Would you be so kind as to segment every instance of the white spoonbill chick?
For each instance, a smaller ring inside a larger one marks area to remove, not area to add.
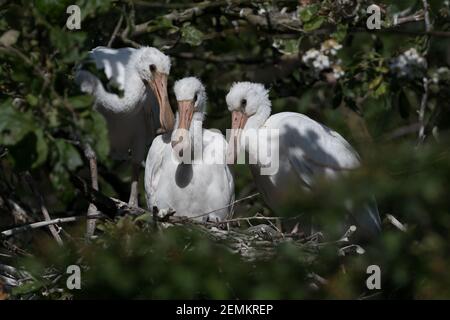
[[[90,94],[95,98],[95,107],[105,118],[108,126],[111,154],[114,159],[121,160],[129,159],[130,155],[133,169],[129,205],[138,206],[138,189],[139,169],[145,158],[146,153],[158,130],[163,131],[172,130],[174,123],[174,116],[169,103],[167,88],[167,78],[170,71],[170,59],[156,48],[144,47],[137,49],[130,48],[112,49],[104,47],[98,47],[89,52],[89,58],[94,62],[97,69],[103,70],[107,78],[123,92],[123,96],[107,91],[100,80],[87,70],[78,70],[76,80],[83,92]]]
[[[335,178],[360,166],[359,156],[347,141],[338,133],[300,113],[288,112],[283,112],[271,115],[271,104],[267,91],[262,84],[246,82],[238,82],[233,85],[226,97],[228,108],[232,115],[232,131],[229,143],[229,160],[236,161],[239,151],[244,150],[249,157],[251,171],[256,185],[260,191],[267,205],[277,214],[281,214],[302,190],[310,190],[314,188],[314,182],[321,178]],[[346,201],[345,205],[350,214],[348,218],[342,220],[343,225],[357,224],[357,234],[363,238],[370,238],[376,236],[381,230],[380,218],[375,200],[371,199],[365,205],[358,209],[352,207],[352,201]],[[277,162],[276,170],[263,172],[264,167],[271,166],[271,162]],[[262,135],[254,135],[254,131],[258,132],[266,130],[272,134]],[[261,148],[269,148],[270,152],[261,152]]]
[[[178,105],[176,116],[175,130],[170,134],[160,135],[154,140],[147,156],[145,172],[145,188],[148,208],[152,211],[155,206],[159,209],[172,209],[176,211],[175,215],[188,217],[203,221],[222,221],[227,218],[232,210],[234,199],[234,181],[225,160],[227,147],[227,143],[220,131],[204,129],[203,124],[207,99],[204,86],[197,78],[189,77],[175,82],[174,89]]]

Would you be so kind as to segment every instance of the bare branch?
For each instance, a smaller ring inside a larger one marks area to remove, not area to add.
[[[425,113],[428,101],[429,90],[429,86],[428,84],[429,80],[425,77],[423,79],[423,84],[424,92],[422,96],[420,107],[419,112],[418,110],[419,118],[419,123],[420,125],[418,137],[418,145],[421,145],[424,141],[426,137],[425,132]]]
[[[98,173],[96,157],[95,151],[92,148],[89,143],[85,143],[82,147],[83,147],[83,151],[85,156],[88,160],[89,164],[91,179],[91,185],[93,189],[98,191]],[[86,227],[86,239],[90,239],[94,235],[96,223],[96,219],[88,219]],[[88,208],[87,215],[89,217],[97,215],[98,213],[96,206],[91,202]]]
[[[386,220],[390,223],[395,227],[401,231],[404,232],[408,231],[407,230],[406,226],[400,222],[397,218],[390,214],[386,214]]]
[[[107,47],[111,47],[121,27],[123,20],[123,15],[122,13],[115,28],[113,32],[109,41],[108,42]]]
[[[59,224],[73,222],[78,221],[84,219],[93,219],[104,218],[104,215],[98,215],[96,216],[92,216],[88,217],[84,216],[77,216],[62,218],[58,218],[49,220],[41,221],[25,225],[2,231],[0,234],[4,238],[10,237],[16,234],[39,228],[46,227],[50,227]]]
[[[37,199],[39,203],[40,208],[45,220],[50,222],[51,218],[50,215],[45,205],[44,200],[42,196],[39,192],[31,175],[28,171],[23,175],[25,180],[28,184],[33,193]],[[58,245],[62,246],[63,245],[63,241],[59,234],[59,233],[54,224],[49,224],[49,229],[52,235],[58,244]]]

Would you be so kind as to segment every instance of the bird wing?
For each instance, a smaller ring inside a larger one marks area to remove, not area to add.
[[[284,118],[279,124],[280,132],[280,148],[284,148],[286,154],[291,164],[298,175],[310,186],[313,176],[322,173],[329,177],[335,176],[339,174],[359,167],[360,163],[358,154],[344,138],[336,132],[325,126],[303,115],[294,113]]]
[[[96,68],[104,70],[106,77],[114,83],[120,90],[124,90],[125,84],[125,68],[129,61],[131,54],[137,49],[131,48],[127,48],[113,49],[105,47],[96,47],[89,52],[89,57],[96,63]]]
[[[158,205],[155,201],[155,193],[158,186],[161,173],[161,168],[163,163],[165,151],[164,150],[168,144],[164,142],[164,138],[162,135],[158,135],[153,141],[147,156],[145,167],[145,171],[144,182],[147,204],[148,209],[152,211],[153,207]]]
[[[359,155],[343,137],[336,132],[325,126],[320,124],[305,116],[296,114],[299,116],[289,118],[285,123],[280,133],[280,138],[283,142],[282,144],[288,148],[287,152],[289,161],[297,174],[309,187],[311,187],[315,176],[322,174],[329,178],[333,178],[360,166]],[[350,198],[348,202],[350,207],[348,209],[352,214],[358,226],[369,236],[375,236],[381,231],[381,223],[377,205],[375,200],[372,196],[365,204],[360,207],[354,207]]]

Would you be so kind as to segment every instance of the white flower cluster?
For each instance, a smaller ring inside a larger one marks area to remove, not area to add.
[[[441,80],[448,81],[450,80],[450,70],[446,67],[441,67],[432,73],[430,79],[433,84],[439,84],[439,83]]]
[[[415,77],[416,75],[420,75],[422,71],[426,68],[426,62],[424,58],[419,54],[415,48],[411,48],[406,51],[399,56],[393,59],[390,64],[391,71],[395,72],[400,77]]]
[[[311,66],[315,69],[319,71],[321,71],[330,67],[330,62],[328,56],[327,56],[323,54],[318,50],[314,49],[310,49],[303,55],[302,60],[306,65]]]
[[[322,43],[321,48],[321,52],[327,55],[336,56],[338,51],[341,49],[342,49],[342,45],[338,43],[334,40],[332,39],[330,39]]]
[[[302,61],[309,67],[313,69],[316,75],[319,75],[323,70],[331,69],[335,79],[338,79],[345,74],[340,66],[340,60],[336,58],[337,53],[343,46],[337,43],[333,38],[322,43],[320,50],[315,49],[311,49],[306,52],[302,57]]]

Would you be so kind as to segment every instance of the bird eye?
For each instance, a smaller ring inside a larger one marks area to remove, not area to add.
[[[156,70],[156,66],[153,64],[152,63],[149,67],[149,68],[151,72],[155,72]]]
[[[246,99],[242,99],[241,102],[241,106],[244,107],[247,105],[247,100]]]

